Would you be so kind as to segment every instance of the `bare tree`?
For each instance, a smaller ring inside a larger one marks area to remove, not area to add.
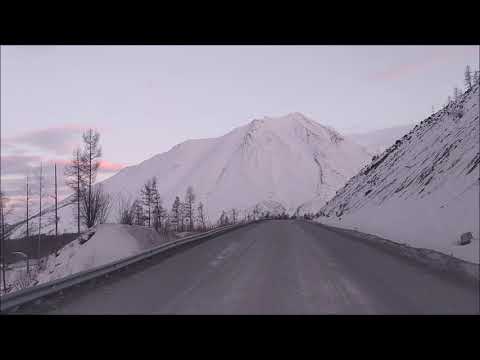
[[[1,189],[0,191],[0,218],[1,244],[2,266],[3,289],[6,293],[7,286],[6,288],[6,273],[5,275],[6,265],[5,242],[8,238],[9,232],[7,228],[7,218],[13,211],[13,207],[9,205],[10,200],[5,195]]]
[[[259,204],[255,205],[255,206],[253,210],[253,218],[255,222],[260,216],[261,208]]]
[[[118,198],[117,209],[117,222],[121,224],[134,225],[135,215],[134,209],[135,210],[133,202],[130,198],[126,198],[122,195],[120,195],[116,198]]]
[[[29,179],[27,174],[26,181],[26,236],[27,242],[29,239],[29,212],[30,200],[30,196]],[[33,250],[33,245],[32,248]]]
[[[39,225],[38,232],[37,253],[37,257],[38,261],[40,261],[41,251],[41,240],[42,218],[42,210],[43,190],[44,186],[43,167],[41,161],[40,163],[39,184]]]
[[[233,207],[231,211],[233,224],[236,224],[238,214],[238,210],[234,208]]]
[[[133,204],[132,206],[136,225],[144,225],[145,218],[144,217],[143,207],[142,206],[140,200],[136,199]]]
[[[193,229],[193,206],[195,199],[195,194],[192,186],[188,186],[185,197],[185,216],[190,219],[189,226],[190,231],[194,230]]]
[[[82,170],[81,153],[79,147],[73,151],[73,158],[70,165],[66,166],[65,169],[66,185],[70,187],[74,192],[73,199],[72,203],[76,201],[77,207],[76,211],[77,223],[77,233],[80,234],[81,221],[80,216],[80,204],[83,193],[84,195],[86,183],[83,168]]]
[[[102,184],[96,184],[90,192],[90,196],[83,196],[81,204],[81,216],[84,222],[88,229],[98,224],[105,223],[108,218],[109,213],[111,208],[111,198],[109,194],[103,188]]]
[[[92,187],[95,182],[98,169],[100,165],[100,158],[102,155],[102,151],[99,144],[100,134],[92,129],[90,129],[82,134],[84,148],[80,158],[81,162],[81,168],[85,175],[86,183],[86,198],[83,202],[86,206],[84,214],[85,220],[84,222],[88,229],[94,225],[94,219],[92,212],[94,204],[92,202]]]
[[[474,85],[478,86],[479,84],[479,70],[478,70],[474,72],[473,81]]]
[[[202,202],[199,202],[197,209],[197,212],[198,220],[201,226],[201,228],[204,232],[206,229],[206,224],[204,210],[204,206]]]

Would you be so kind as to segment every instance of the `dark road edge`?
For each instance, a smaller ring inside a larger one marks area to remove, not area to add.
[[[449,277],[453,280],[480,287],[480,264],[471,263],[431,249],[417,248],[403,244],[374,235],[361,232],[356,230],[340,228],[314,221],[305,221],[322,228],[326,230],[355,241],[361,241],[370,246],[377,248],[390,254],[407,260],[414,264],[425,267],[438,273]]]

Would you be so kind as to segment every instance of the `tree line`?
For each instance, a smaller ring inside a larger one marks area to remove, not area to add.
[[[479,86],[479,76],[480,78],[479,70],[472,71],[470,65],[466,65],[464,73],[464,91],[466,92],[471,90],[473,86]],[[448,106],[455,102],[459,100],[463,92],[459,87],[455,86],[453,90],[453,96],[448,96],[447,102],[445,106]],[[435,113],[435,109],[432,105],[432,113]]]
[[[156,177],[152,177],[151,179],[147,180],[139,191],[138,196],[133,198],[120,195],[117,208],[117,222],[121,224],[146,226],[153,228],[159,232],[205,231],[208,227],[204,205],[201,201],[196,205],[196,196],[192,186],[188,187],[182,201],[178,195],[176,196],[169,212],[163,205],[162,197],[159,192]]]

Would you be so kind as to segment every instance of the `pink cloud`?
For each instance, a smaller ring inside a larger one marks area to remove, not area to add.
[[[115,163],[104,160],[100,160],[99,170],[105,172],[112,172],[120,170],[126,166],[124,165],[119,163]],[[52,165],[56,163],[58,166],[67,166],[71,164],[71,160],[61,159],[51,159],[46,162],[51,165]]]
[[[101,160],[99,169],[104,172],[113,172],[118,171],[125,167],[125,165],[118,163],[114,163],[103,160]]]
[[[90,128],[97,129],[87,125],[83,125],[71,123],[67,123],[59,126],[33,130],[24,133],[13,137],[2,139],[2,144],[5,149],[10,152],[17,151],[22,151],[22,147],[33,147],[41,151],[55,152],[58,155],[71,154],[75,147],[80,146],[82,142],[82,133]],[[100,128],[100,134],[103,132]]]
[[[433,65],[437,63],[441,63],[447,61],[452,58],[455,54],[448,52],[448,50],[444,50],[435,54],[415,62],[403,63],[375,73],[369,78],[372,80],[389,81],[399,79],[403,77],[412,75],[421,71],[428,67]]]

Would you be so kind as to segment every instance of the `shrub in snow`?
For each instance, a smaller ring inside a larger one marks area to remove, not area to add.
[[[471,241],[473,237],[471,232],[466,232],[461,235],[460,242],[459,244],[461,245],[465,245],[471,243]]]
[[[89,240],[95,233],[96,232],[91,230],[83,234],[79,237],[79,243],[82,244],[83,244]]]
[[[35,275],[36,275],[33,271],[29,272],[26,271],[26,270],[22,270],[24,271],[21,271],[20,275],[12,285],[13,285],[13,290],[15,291],[24,289],[31,286],[35,279]]]

